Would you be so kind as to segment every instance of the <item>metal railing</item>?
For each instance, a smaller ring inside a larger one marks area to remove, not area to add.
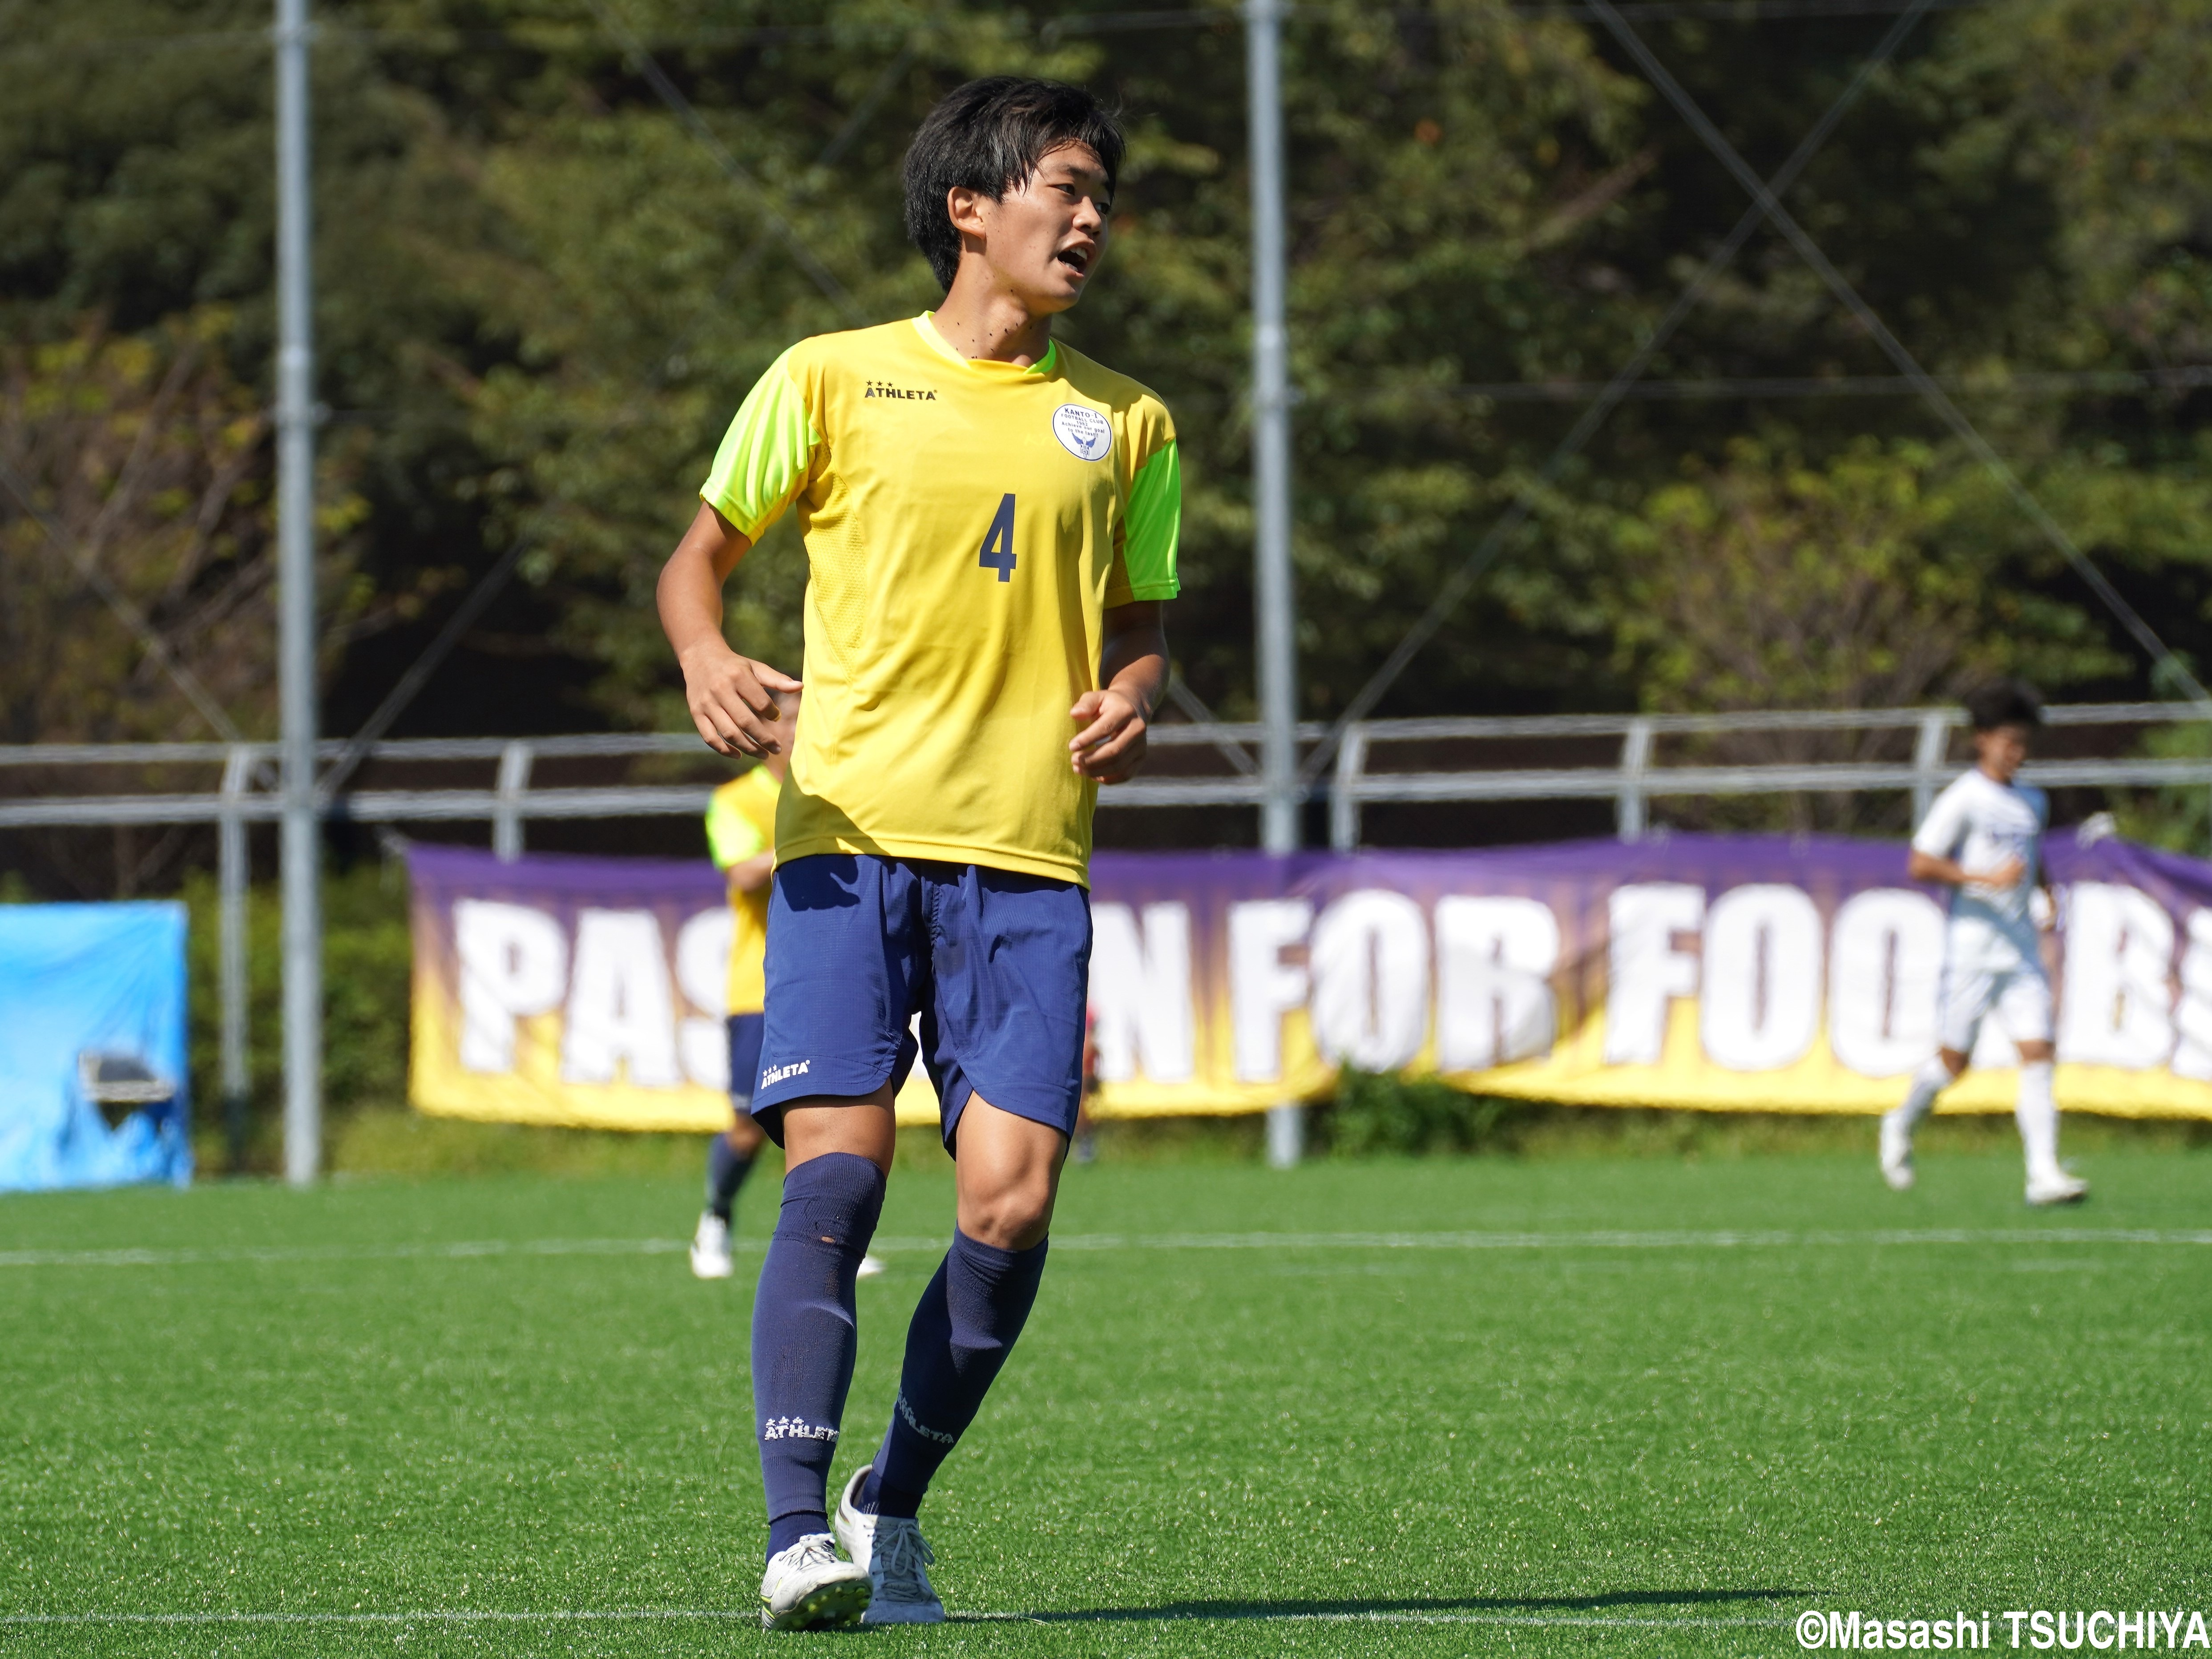
[[[1419,719],[1362,722],[1346,728],[1328,779],[1307,787],[1303,799],[1328,802],[1331,848],[1349,852],[1361,845],[1363,808],[1376,804],[1611,800],[1618,836],[1633,842],[1649,830],[1650,802],[1665,798],[1895,792],[1911,794],[1914,823],[1960,764],[1949,758],[1951,736],[1966,723],[1958,709],[1935,708],[1686,715],[1588,715]],[[218,834],[221,1075],[228,1110],[238,1113],[247,1093],[246,1027],[248,826],[277,821],[283,810],[276,744],[159,744],[0,746],[0,829],[213,823]],[[489,787],[345,787],[319,802],[325,817],[371,824],[485,822],[501,859],[523,854],[528,822],[700,815],[707,808],[713,781],[542,787],[534,782],[539,761],[632,761],[656,757],[708,757],[693,733],[384,741],[369,747],[368,766],[489,763]],[[1163,763],[1156,774],[1100,793],[1107,808],[1265,807],[1268,789],[1258,761],[1259,723],[1156,725],[1151,737]],[[1753,734],[1913,732],[1911,760],[1656,765],[1661,739]],[[1544,740],[1618,742],[1610,764],[1376,770],[1394,744]],[[2023,775],[2045,787],[2212,787],[2212,760],[2136,757],[2039,760]],[[206,767],[214,786],[204,791],[52,794],[11,793],[10,784],[31,771],[156,767]],[[2051,727],[2137,727],[2209,720],[2194,704],[2056,705],[2045,716]],[[1300,749],[1322,742],[1328,728],[1310,721],[1296,728]],[[318,746],[326,766],[346,753],[345,743],[329,739]],[[1225,768],[1218,775],[1175,775],[1194,762]]]

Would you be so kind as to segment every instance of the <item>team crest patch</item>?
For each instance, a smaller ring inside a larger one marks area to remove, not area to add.
[[[1063,404],[1054,410],[1050,421],[1054,434],[1063,447],[1079,459],[1093,462],[1105,456],[1112,445],[1111,425],[1104,416],[1091,408],[1073,403]]]

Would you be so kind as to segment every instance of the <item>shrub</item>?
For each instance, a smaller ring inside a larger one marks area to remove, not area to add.
[[[1334,1101],[1316,1117],[1316,1139],[1322,1150],[1335,1157],[1472,1152],[1495,1148],[1510,1103],[1496,1097],[1468,1094],[1436,1078],[1366,1073],[1348,1068],[1342,1072]]]

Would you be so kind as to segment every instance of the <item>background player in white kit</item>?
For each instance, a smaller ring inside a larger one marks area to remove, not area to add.
[[[1890,1187],[1901,1191],[1912,1186],[1911,1133],[1942,1089],[1964,1072],[1983,1020],[1993,1012],[2018,1051],[2020,1063],[2015,1114],[2026,1153],[2027,1203],[2042,1206],[2078,1200],[2087,1184],[2067,1173],[2057,1162],[2057,1115],[2053,1089],[2052,1001],[2030,895],[2045,883],[2039,844],[2049,815],[2044,792],[2014,781],[2042,716],[2039,700],[2026,685],[2008,680],[1984,688],[1966,699],[1978,764],[1942,792],[1911,840],[1910,878],[1951,888],[1944,964],[1939,982],[1939,1051],[1916,1073],[1908,1097],[1881,1122],[1881,1167]]]

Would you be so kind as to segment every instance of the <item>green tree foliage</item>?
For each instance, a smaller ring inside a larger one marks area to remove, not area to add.
[[[0,359],[0,490],[15,511],[0,526],[9,599],[0,613],[0,741],[121,741],[163,738],[197,724],[210,737],[185,685],[248,729],[267,731],[273,672],[264,423],[254,398],[227,375],[216,341],[223,327],[219,314],[191,314],[144,335],[116,337],[88,330],[68,339],[8,349]]]
[[[325,0],[317,64],[318,250],[331,494],[364,504],[351,586],[360,617],[334,670],[333,726],[359,718],[477,575],[520,538],[520,576],[411,718],[414,730],[667,722],[677,705],[648,592],[724,424],[750,383],[794,337],[916,311],[935,294],[899,231],[895,173],[907,132],[936,95],[969,74],[1016,68],[1086,80],[1121,101],[1133,134],[1109,267],[1066,332],[1166,395],[1183,434],[1189,495],[1176,646],[1193,686],[1224,713],[1250,708],[1243,65],[1236,18],[1068,6],[1049,17],[977,0],[927,7],[885,0]],[[1497,395],[1496,387],[1608,377],[1742,210],[1742,193],[1600,29],[1564,11],[1462,0],[1387,9],[1322,0],[1287,26],[1301,672],[1308,714],[1340,710],[1574,422],[1577,404]],[[1999,0],[1930,13],[1791,193],[1799,219],[2139,607],[2193,660],[2212,660],[2212,473],[2197,385],[2080,379],[2204,364],[2212,222],[2212,0]],[[1382,712],[1838,702],[1933,695],[2000,664],[2080,694],[2144,690],[2142,659],[2065,566],[1912,397],[1735,392],[1688,401],[1631,400],[1558,480]],[[220,301],[232,374],[267,383],[269,70],[259,0],[0,0],[0,319],[25,347],[104,330],[132,337]],[[1765,19],[1638,20],[1654,47],[1757,168],[1777,166],[1890,23],[1888,15]],[[1651,363],[1655,379],[1885,376],[1891,368],[1784,243],[1762,231]],[[734,585],[732,635],[793,663],[802,564],[787,528],[768,539]]]

